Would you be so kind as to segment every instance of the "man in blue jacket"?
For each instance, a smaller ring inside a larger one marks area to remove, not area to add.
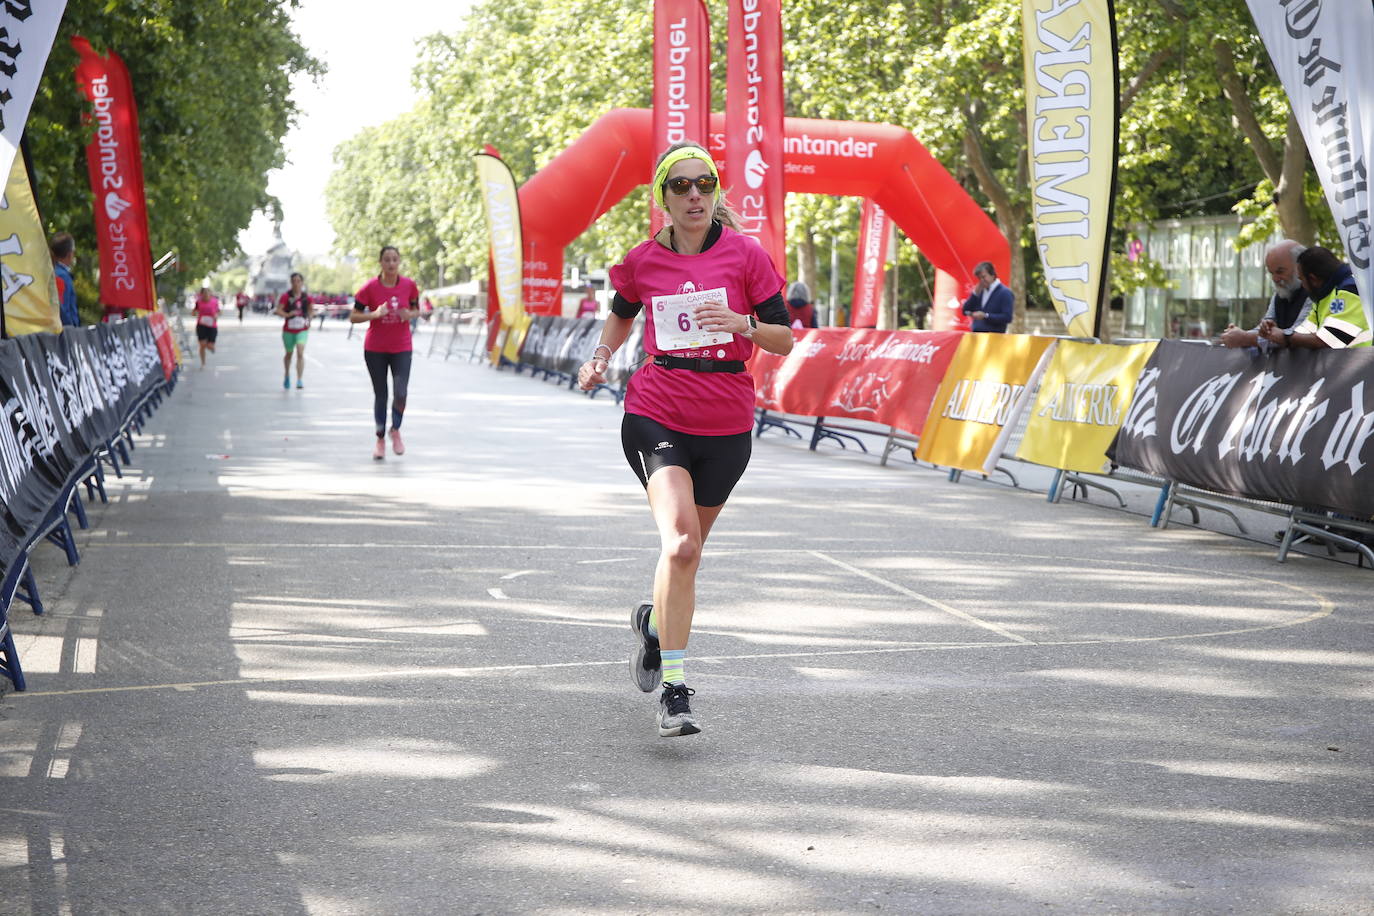
[[[74,280],[70,269],[75,260],[75,246],[73,236],[67,232],[59,232],[50,239],[50,251],[54,264],[55,277],[59,298],[61,323],[65,326],[80,326]]]
[[[977,284],[962,307],[962,311],[973,319],[972,332],[1005,333],[1013,317],[1014,298],[1011,290],[1000,282],[991,263],[986,261],[978,264],[973,271]]]

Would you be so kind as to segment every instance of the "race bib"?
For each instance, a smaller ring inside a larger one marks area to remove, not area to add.
[[[216,318],[212,315],[201,315],[198,320],[198,325],[209,327],[216,327]]]
[[[289,332],[298,332],[307,328],[308,324],[307,319],[298,315],[287,318],[286,327]]]
[[[678,350],[703,348],[731,342],[735,336],[727,332],[707,332],[700,328],[694,317],[695,309],[706,302],[720,302],[728,307],[728,296],[725,287],[666,296],[652,297],[651,304],[657,347],[662,350]]]

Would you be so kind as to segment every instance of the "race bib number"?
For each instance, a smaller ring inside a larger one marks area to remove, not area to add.
[[[286,323],[287,330],[293,332],[297,332],[305,329],[308,325],[308,320],[300,315],[289,317]]]
[[[662,350],[697,349],[732,342],[734,335],[727,332],[707,332],[700,328],[694,317],[696,308],[707,302],[718,302],[729,306],[726,288],[719,288],[667,296],[654,296],[651,301],[651,306],[657,346]]]
[[[212,315],[201,315],[198,320],[198,325],[209,327],[216,327],[216,318]]]

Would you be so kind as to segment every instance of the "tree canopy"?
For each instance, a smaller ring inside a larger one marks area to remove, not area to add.
[[[476,5],[462,30],[425,41],[415,76],[424,96],[416,109],[339,147],[329,204],[342,249],[364,256],[387,238],[404,238],[415,248],[409,255],[432,271],[482,271],[486,238],[469,155],[489,143],[498,148],[522,182],[611,107],[648,105],[651,76],[651,4],[638,0],[606,0],[594,9],[573,0],[490,0]],[[897,123],[910,129],[988,210],[1014,249],[1012,287],[1042,300],[1030,221],[1019,0],[790,0],[783,4],[788,115]],[[1121,156],[1115,226],[1166,217],[1242,212],[1257,219],[1245,239],[1264,238],[1277,226],[1300,240],[1334,242],[1320,194],[1289,115],[1288,104],[1242,0],[1139,0],[1118,4],[1121,82]],[[794,195],[789,201],[789,241],[803,276],[815,267],[815,240],[830,237],[850,253],[857,238],[856,203]],[[567,262],[595,267],[612,262],[643,236],[645,207],[639,199],[622,202],[570,247]],[[714,35],[712,82],[717,111],[723,109],[726,0],[708,0]],[[919,267],[915,250],[903,245],[902,263]]]
[[[36,192],[47,228],[71,230],[85,256],[77,262],[87,290],[95,267],[93,217],[85,154],[88,132],[81,119],[84,104],[72,75],[78,59],[69,38],[84,35],[100,53],[114,49],[127,64],[138,105],[153,257],[174,248],[189,276],[202,276],[238,250],[237,235],[258,209],[274,212],[278,204],[267,194],[267,173],[284,163],[282,141],[297,112],[289,94],[293,75],[322,73],[322,66],[305,51],[290,28],[289,14],[297,0],[106,0],[68,3],[25,130],[36,174]]]

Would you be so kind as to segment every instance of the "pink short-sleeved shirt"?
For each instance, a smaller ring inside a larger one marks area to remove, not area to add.
[[[409,278],[400,276],[394,286],[384,286],[379,277],[374,277],[357,292],[354,302],[370,310],[386,303],[388,310],[387,314],[370,322],[364,342],[364,351],[391,353],[405,352],[413,350],[409,320],[399,314],[400,309],[416,307],[420,298],[417,285]]]
[[[220,303],[217,297],[212,297],[207,300],[196,300],[194,307],[197,317],[197,325],[209,327],[217,327],[217,316],[220,310]]]
[[[754,240],[725,226],[718,241],[698,255],[681,255],[650,239],[629,252],[622,263],[610,269],[610,281],[625,300],[643,303],[645,310],[644,348],[648,354],[717,360],[748,360],[755,347],[749,339],[736,334],[730,342],[702,349],[666,351],[658,347],[652,310],[653,297],[725,288],[730,309],[743,315],[781,291],[784,282],[763,248]],[[671,429],[694,435],[734,435],[752,430],[755,400],[754,381],[749,373],[707,373],[660,367],[649,361],[629,380],[625,401],[625,412],[648,417]]]

